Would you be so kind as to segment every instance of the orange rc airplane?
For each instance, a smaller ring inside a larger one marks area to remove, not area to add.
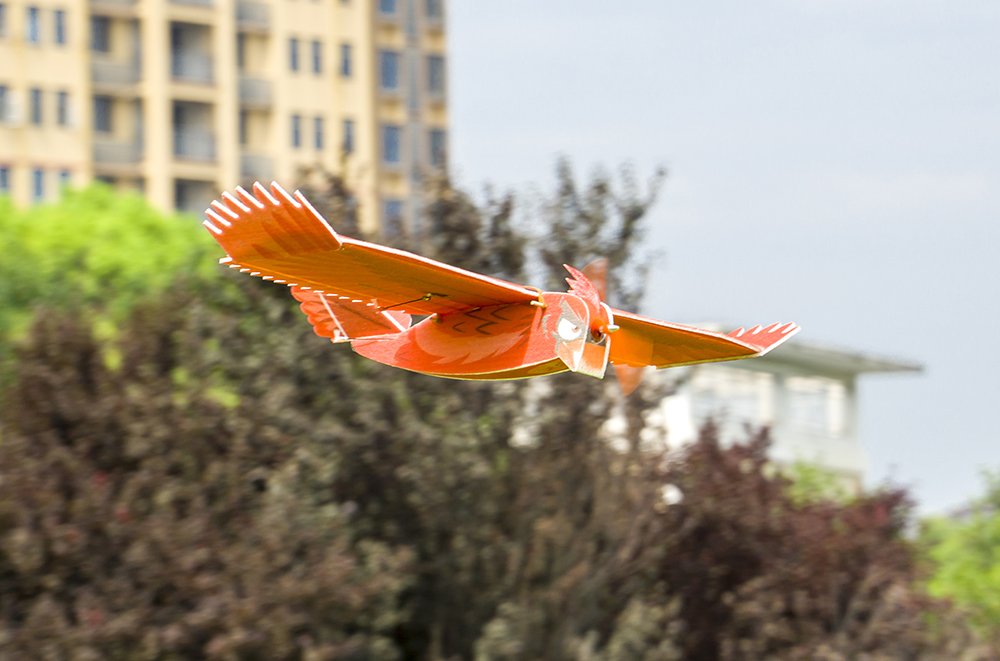
[[[581,271],[568,266],[570,292],[546,292],[471,272],[410,253],[338,235],[298,190],[293,198],[274,182],[269,192],[257,182],[253,195],[238,187],[236,195],[226,193],[207,210],[206,226],[229,256],[219,261],[243,272],[289,286],[316,333],[335,342],[350,342],[355,351],[372,360],[413,371],[449,378],[495,380],[522,378],[571,371],[602,378],[610,361],[626,394],[636,389],[645,366],[668,367],[762,356],[800,330],[792,323],[736,330],[728,335],[652,319],[608,307],[604,299],[606,260],[598,260]],[[411,315],[431,315],[413,325]]]

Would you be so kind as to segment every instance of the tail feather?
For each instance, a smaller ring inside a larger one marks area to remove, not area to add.
[[[317,335],[330,338],[334,342],[345,342],[357,339],[373,339],[397,334],[409,328],[411,321],[410,315],[397,311],[381,311],[376,301],[367,301],[316,290],[305,287],[291,287],[292,295],[301,303],[300,307],[307,317]]]

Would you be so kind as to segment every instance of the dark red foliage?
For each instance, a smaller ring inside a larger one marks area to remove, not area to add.
[[[253,405],[229,409],[214,400],[201,357],[190,356],[205,341],[183,317],[158,311],[138,315],[121,347],[128,357],[119,371],[106,367],[103,353],[111,348],[95,342],[81,318],[42,316],[34,326],[31,343],[20,353],[17,384],[4,398],[0,475],[0,658],[166,659],[251,658],[271,659],[336,658],[345,650],[367,651],[373,658],[392,658],[392,646],[384,635],[393,630],[396,596],[405,585],[408,554],[376,543],[354,544],[346,529],[348,516],[301,497],[300,475],[308,460],[298,456],[291,438],[278,434],[259,434]],[[267,475],[267,488],[262,491],[258,481]]]

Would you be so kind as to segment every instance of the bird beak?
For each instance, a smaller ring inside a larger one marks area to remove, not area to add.
[[[610,349],[609,337],[605,334],[599,341],[595,341],[588,332],[586,338],[560,343],[557,352],[558,357],[562,360],[571,371],[588,375],[598,378],[603,378],[608,361]]]

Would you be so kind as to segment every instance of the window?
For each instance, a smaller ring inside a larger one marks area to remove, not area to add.
[[[247,134],[248,112],[245,110],[240,110],[239,115],[239,125],[238,129],[239,135],[239,144],[245,146],[247,143]]]
[[[314,117],[314,142],[316,150],[322,150],[324,142],[323,123],[323,117]]]
[[[5,166],[0,166],[0,192],[4,193],[9,192],[10,188],[10,172],[9,167]]]
[[[7,7],[8,6],[4,3],[0,3],[0,37],[6,36]]]
[[[64,189],[70,186],[71,180],[71,174],[69,170],[62,170],[59,174],[60,189]]]
[[[27,7],[27,17],[25,39],[31,43],[38,43],[40,40],[39,15],[39,7]]]
[[[320,41],[312,41],[312,72],[319,74],[322,70],[322,46]]]
[[[289,43],[289,65],[291,71],[298,71],[299,66],[298,55],[298,38],[290,38]]]
[[[402,201],[394,199],[386,199],[383,204],[383,232],[386,237],[398,237],[402,232],[402,225],[403,205]]]
[[[443,5],[442,0],[426,0],[426,16],[431,19],[441,19],[443,15]]]
[[[745,437],[745,426],[748,422],[753,426],[769,425],[774,421],[775,379],[773,374],[737,368],[714,366],[711,370],[697,371],[690,382],[691,392],[691,411],[695,430],[700,428],[711,419],[718,425],[719,438],[727,440]]]
[[[96,52],[101,52],[106,53],[110,51],[110,19],[105,16],[91,16],[91,49]]]
[[[437,55],[432,55],[427,57],[428,77],[428,91],[432,94],[440,95],[444,93],[445,86],[444,75],[444,57]]]
[[[386,15],[395,15],[397,10],[396,0],[379,0],[378,4],[380,13]]]
[[[344,154],[351,154],[354,150],[354,121],[346,118],[343,122],[343,136],[342,147]]]
[[[418,81],[418,73],[415,59],[410,59],[406,68],[407,72],[407,104],[409,109],[414,113],[418,112],[420,101],[420,94],[421,90]]]
[[[102,95],[98,95],[94,97],[94,130],[100,132],[110,132],[112,121],[112,100],[110,96]]]
[[[398,78],[399,54],[392,51],[380,51],[380,85],[383,90],[394,90],[398,89]]]
[[[351,48],[350,44],[341,44],[340,53],[341,57],[340,60],[340,74],[344,77],[350,77],[352,65],[351,58]]]
[[[847,398],[847,391],[843,383],[837,380],[821,377],[787,377],[786,382],[789,426],[796,431],[824,435],[835,438],[842,436],[845,428],[845,414]]]
[[[301,115],[292,115],[291,120],[291,141],[292,147],[297,148],[301,146]]]
[[[398,164],[400,161],[400,138],[401,130],[399,126],[393,125],[383,125],[383,162],[390,164]]]
[[[34,169],[32,173],[32,183],[33,197],[35,201],[41,201],[44,197],[44,172],[40,169]]]
[[[436,167],[443,167],[445,164],[445,133],[443,130],[435,129],[430,131],[429,135],[430,149],[430,156],[431,164]]]
[[[242,32],[239,32],[236,37],[236,56],[238,71],[243,72],[245,68],[245,52],[246,34]]]
[[[59,91],[57,94],[57,124],[61,126],[68,126],[69,122],[68,115],[69,115],[68,106],[68,93],[64,91]]]
[[[414,0],[409,0],[407,4],[406,19],[406,32],[409,41],[415,41],[418,39],[417,18],[417,13],[414,9]]]
[[[54,40],[56,44],[66,44],[65,16],[65,10],[56,10],[53,12],[54,22]]]
[[[10,118],[10,105],[11,101],[8,89],[8,87],[4,85],[0,85],[0,121],[8,121]]]
[[[40,89],[35,88],[30,90],[30,120],[32,124],[38,125],[42,124],[43,115],[42,110],[42,93]]]

